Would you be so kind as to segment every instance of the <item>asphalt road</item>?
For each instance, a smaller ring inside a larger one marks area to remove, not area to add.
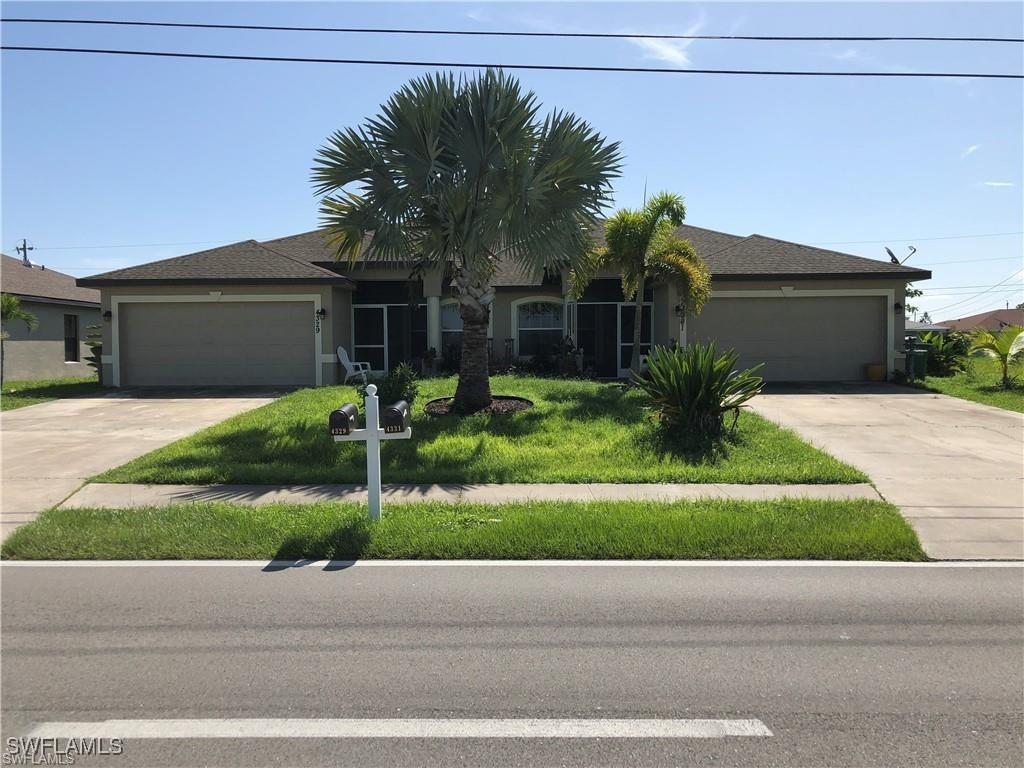
[[[168,721],[204,719],[212,729],[241,728],[236,719],[252,719],[244,738],[188,738],[190,722],[173,738],[125,737],[122,756],[77,759],[75,765],[107,765],[610,766],[1021,766],[1024,746],[1024,571],[1019,567],[529,566],[304,566],[273,571],[254,566],[42,567],[0,566],[2,606],[2,737],[45,733],[47,723],[117,719],[170,736]],[[474,720],[536,719],[542,724],[561,720],[670,721],[697,719],[757,721],[771,734],[700,738],[259,738],[252,734],[333,718],[347,729],[351,719]],[[78,724],[66,737],[118,736],[116,726],[97,726],[82,734]]]

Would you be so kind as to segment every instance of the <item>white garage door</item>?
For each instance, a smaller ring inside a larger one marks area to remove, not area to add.
[[[714,341],[720,349],[733,348],[740,354],[740,366],[749,367],[764,362],[761,375],[771,381],[856,381],[865,379],[865,364],[887,364],[886,327],[886,300],[882,297],[844,297],[712,298],[698,317],[689,319],[687,341]]]
[[[124,386],[286,385],[311,385],[315,384],[314,302],[291,301],[287,302],[213,302],[121,303],[118,312],[120,383]]]

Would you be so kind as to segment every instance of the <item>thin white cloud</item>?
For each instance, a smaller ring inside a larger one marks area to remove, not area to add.
[[[1016,185],[1012,182],[1000,181],[983,181],[982,184],[989,187],[1012,187]]]
[[[661,61],[681,67],[688,67],[692,62],[687,51],[695,40],[670,40],[646,38],[630,39],[632,44],[640,48],[644,53],[644,58]],[[705,18],[702,13],[701,18],[684,31],[683,35],[696,35],[705,26]]]
[[[981,146],[981,145],[976,144],[968,146],[961,154],[961,159],[964,159],[976,152]]]
[[[852,60],[860,58],[860,54],[856,48],[849,48],[842,52],[833,54],[832,53],[832,58],[839,61]]]

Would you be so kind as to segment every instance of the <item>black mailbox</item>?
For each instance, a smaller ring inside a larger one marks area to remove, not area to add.
[[[354,430],[358,428],[358,409],[356,405],[349,403],[344,405],[332,412],[329,417],[329,431],[331,435],[348,435]]]
[[[380,417],[381,425],[386,433],[402,433],[410,426],[411,418],[410,408],[406,401],[400,400],[382,409],[380,413]]]

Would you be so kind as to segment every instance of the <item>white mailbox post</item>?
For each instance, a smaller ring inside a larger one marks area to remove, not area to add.
[[[406,426],[400,431],[388,432],[381,428],[379,402],[376,385],[370,383],[366,388],[365,404],[366,416],[366,427],[362,429],[353,429],[347,434],[333,435],[335,442],[356,441],[365,441],[367,458],[367,476],[369,511],[371,519],[379,520],[381,516],[381,492],[380,443],[384,440],[409,439],[412,433],[411,427]]]

